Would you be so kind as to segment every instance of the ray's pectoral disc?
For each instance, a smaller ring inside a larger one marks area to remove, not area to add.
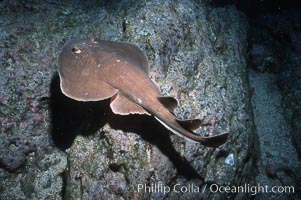
[[[100,72],[98,69],[93,50],[88,43],[81,41],[73,41],[66,44],[63,48],[59,56],[58,60],[60,81],[61,87],[62,92],[67,96],[73,99],[80,101],[97,101],[106,99],[111,97],[116,94],[118,90],[102,80]]]
[[[66,96],[79,101],[98,101],[111,98],[111,102],[110,107],[115,114],[125,115],[132,114],[142,114],[153,115],[157,120],[174,133],[189,140],[202,143],[207,146],[216,147],[224,143],[227,139],[228,133],[221,134],[209,137],[204,137],[191,132],[200,125],[200,120],[189,120],[185,121],[176,119],[173,113],[173,109],[177,106],[177,100],[171,97],[162,97],[160,91],[156,85],[148,76],[148,62],[144,53],[137,47],[131,44],[125,43],[91,39],[89,40],[76,40],[68,42],[63,48],[58,58],[59,73],[61,90]]]

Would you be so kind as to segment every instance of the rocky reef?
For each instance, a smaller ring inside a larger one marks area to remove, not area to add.
[[[70,1],[39,0],[25,1],[5,1],[0,1],[0,106],[0,199],[185,199],[217,199],[278,198],[287,199],[298,198],[298,187],[300,163],[296,149],[301,150],[297,139],[290,138],[300,138],[300,106],[298,98],[282,98],[283,94],[274,85],[271,96],[267,95],[275,77],[267,73],[274,72],[267,63],[274,62],[273,53],[260,44],[256,44],[256,37],[252,39],[252,47],[248,46],[250,25],[247,17],[234,6],[215,7],[211,1],[186,0],[182,1]],[[224,131],[231,132],[228,141],[223,145],[215,149],[190,142],[172,134],[150,116],[118,116],[113,114],[109,108],[109,101],[95,102],[77,102],[66,97],[60,92],[57,70],[57,57],[63,45],[71,39],[76,38],[90,38],[129,42],[136,45],[147,55],[150,66],[150,77],[157,83],[163,94],[176,97],[179,101],[179,106],[174,112],[180,119],[201,118],[207,125],[199,128],[198,133],[220,133]],[[216,191],[216,186],[254,186],[258,184],[267,185],[291,185],[295,187],[295,194],[255,195],[251,192],[234,192]],[[282,84],[289,95],[301,88],[291,89],[290,85]],[[276,139],[272,139],[271,133],[280,127]],[[293,71],[283,73],[282,82]],[[281,108],[285,111],[271,116],[267,109],[276,114]],[[270,98],[275,100],[269,104],[265,104]],[[286,108],[291,108],[288,116]],[[298,82],[301,76],[295,76]],[[276,158],[277,162],[268,162]]]

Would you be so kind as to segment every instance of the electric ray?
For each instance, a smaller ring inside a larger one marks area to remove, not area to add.
[[[177,100],[171,97],[163,97],[160,91],[156,85],[148,76],[148,62],[144,53],[137,47],[131,44],[111,41],[88,39],[90,40],[74,40],[65,44],[58,58],[58,62],[61,90],[66,96],[79,101],[98,101],[111,98],[110,106],[113,112],[120,115],[139,114],[153,115],[156,119],[172,132],[180,136],[193,141],[211,147],[216,147],[224,143],[227,139],[229,133],[224,133],[207,137],[193,133],[201,124],[201,120],[196,119],[192,120],[178,120],[173,113],[173,109],[177,106]]]

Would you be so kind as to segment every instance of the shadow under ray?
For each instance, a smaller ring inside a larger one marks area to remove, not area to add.
[[[127,132],[133,132],[140,135],[142,138],[153,145],[157,146],[162,153],[169,158],[169,159],[177,169],[179,175],[183,175],[187,178],[201,178],[199,174],[194,169],[187,160],[187,159],[182,157],[175,149],[170,139],[169,133],[170,133],[167,129],[151,116],[143,115],[130,115],[126,116],[116,115],[112,113],[109,115],[108,120],[109,125],[114,129],[118,129]]]
[[[80,102],[67,97],[61,92],[60,87],[60,82],[58,74],[55,74],[52,79],[50,89],[51,96],[50,99],[51,123],[51,130],[52,138],[56,146],[63,150],[69,148],[72,144],[74,140],[77,135],[89,135],[93,134],[102,127],[103,127],[106,122],[106,114],[109,109],[109,100],[93,102]]]
[[[182,175],[188,178],[201,178],[185,158],[182,158],[180,154],[176,151],[169,137],[169,131],[151,116],[143,115],[132,115],[122,116],[113,114],[110,108],[110,99],[102,101],[92,102],[80,102],[67,97],[60,91],[60,80],[57,72],[53,77],[51,82],[50,89],[51,96],[50,99],[51,123],[51,135],[56,146],[62,150],[69,148],[77,135],[89,135],[93,134],[108,122],[113,129],[119,129],[125,132],[132,132],[140,135],[146,141],[158,147],[161,152],[166,155],[176,168],[179,175]]]

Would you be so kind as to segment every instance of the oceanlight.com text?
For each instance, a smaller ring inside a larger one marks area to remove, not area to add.
[[[258,185],[253,185],[245,184],[241,186],[229,186],[231,185],[224,186],[220,186],[216,184],[211,184],[209,187],[209,191],[213,193],[248,193],[252,195],[255,195],[259,193],[293,193],[296,191],[295,190],[294,186],[272,186],[257,184]]]

